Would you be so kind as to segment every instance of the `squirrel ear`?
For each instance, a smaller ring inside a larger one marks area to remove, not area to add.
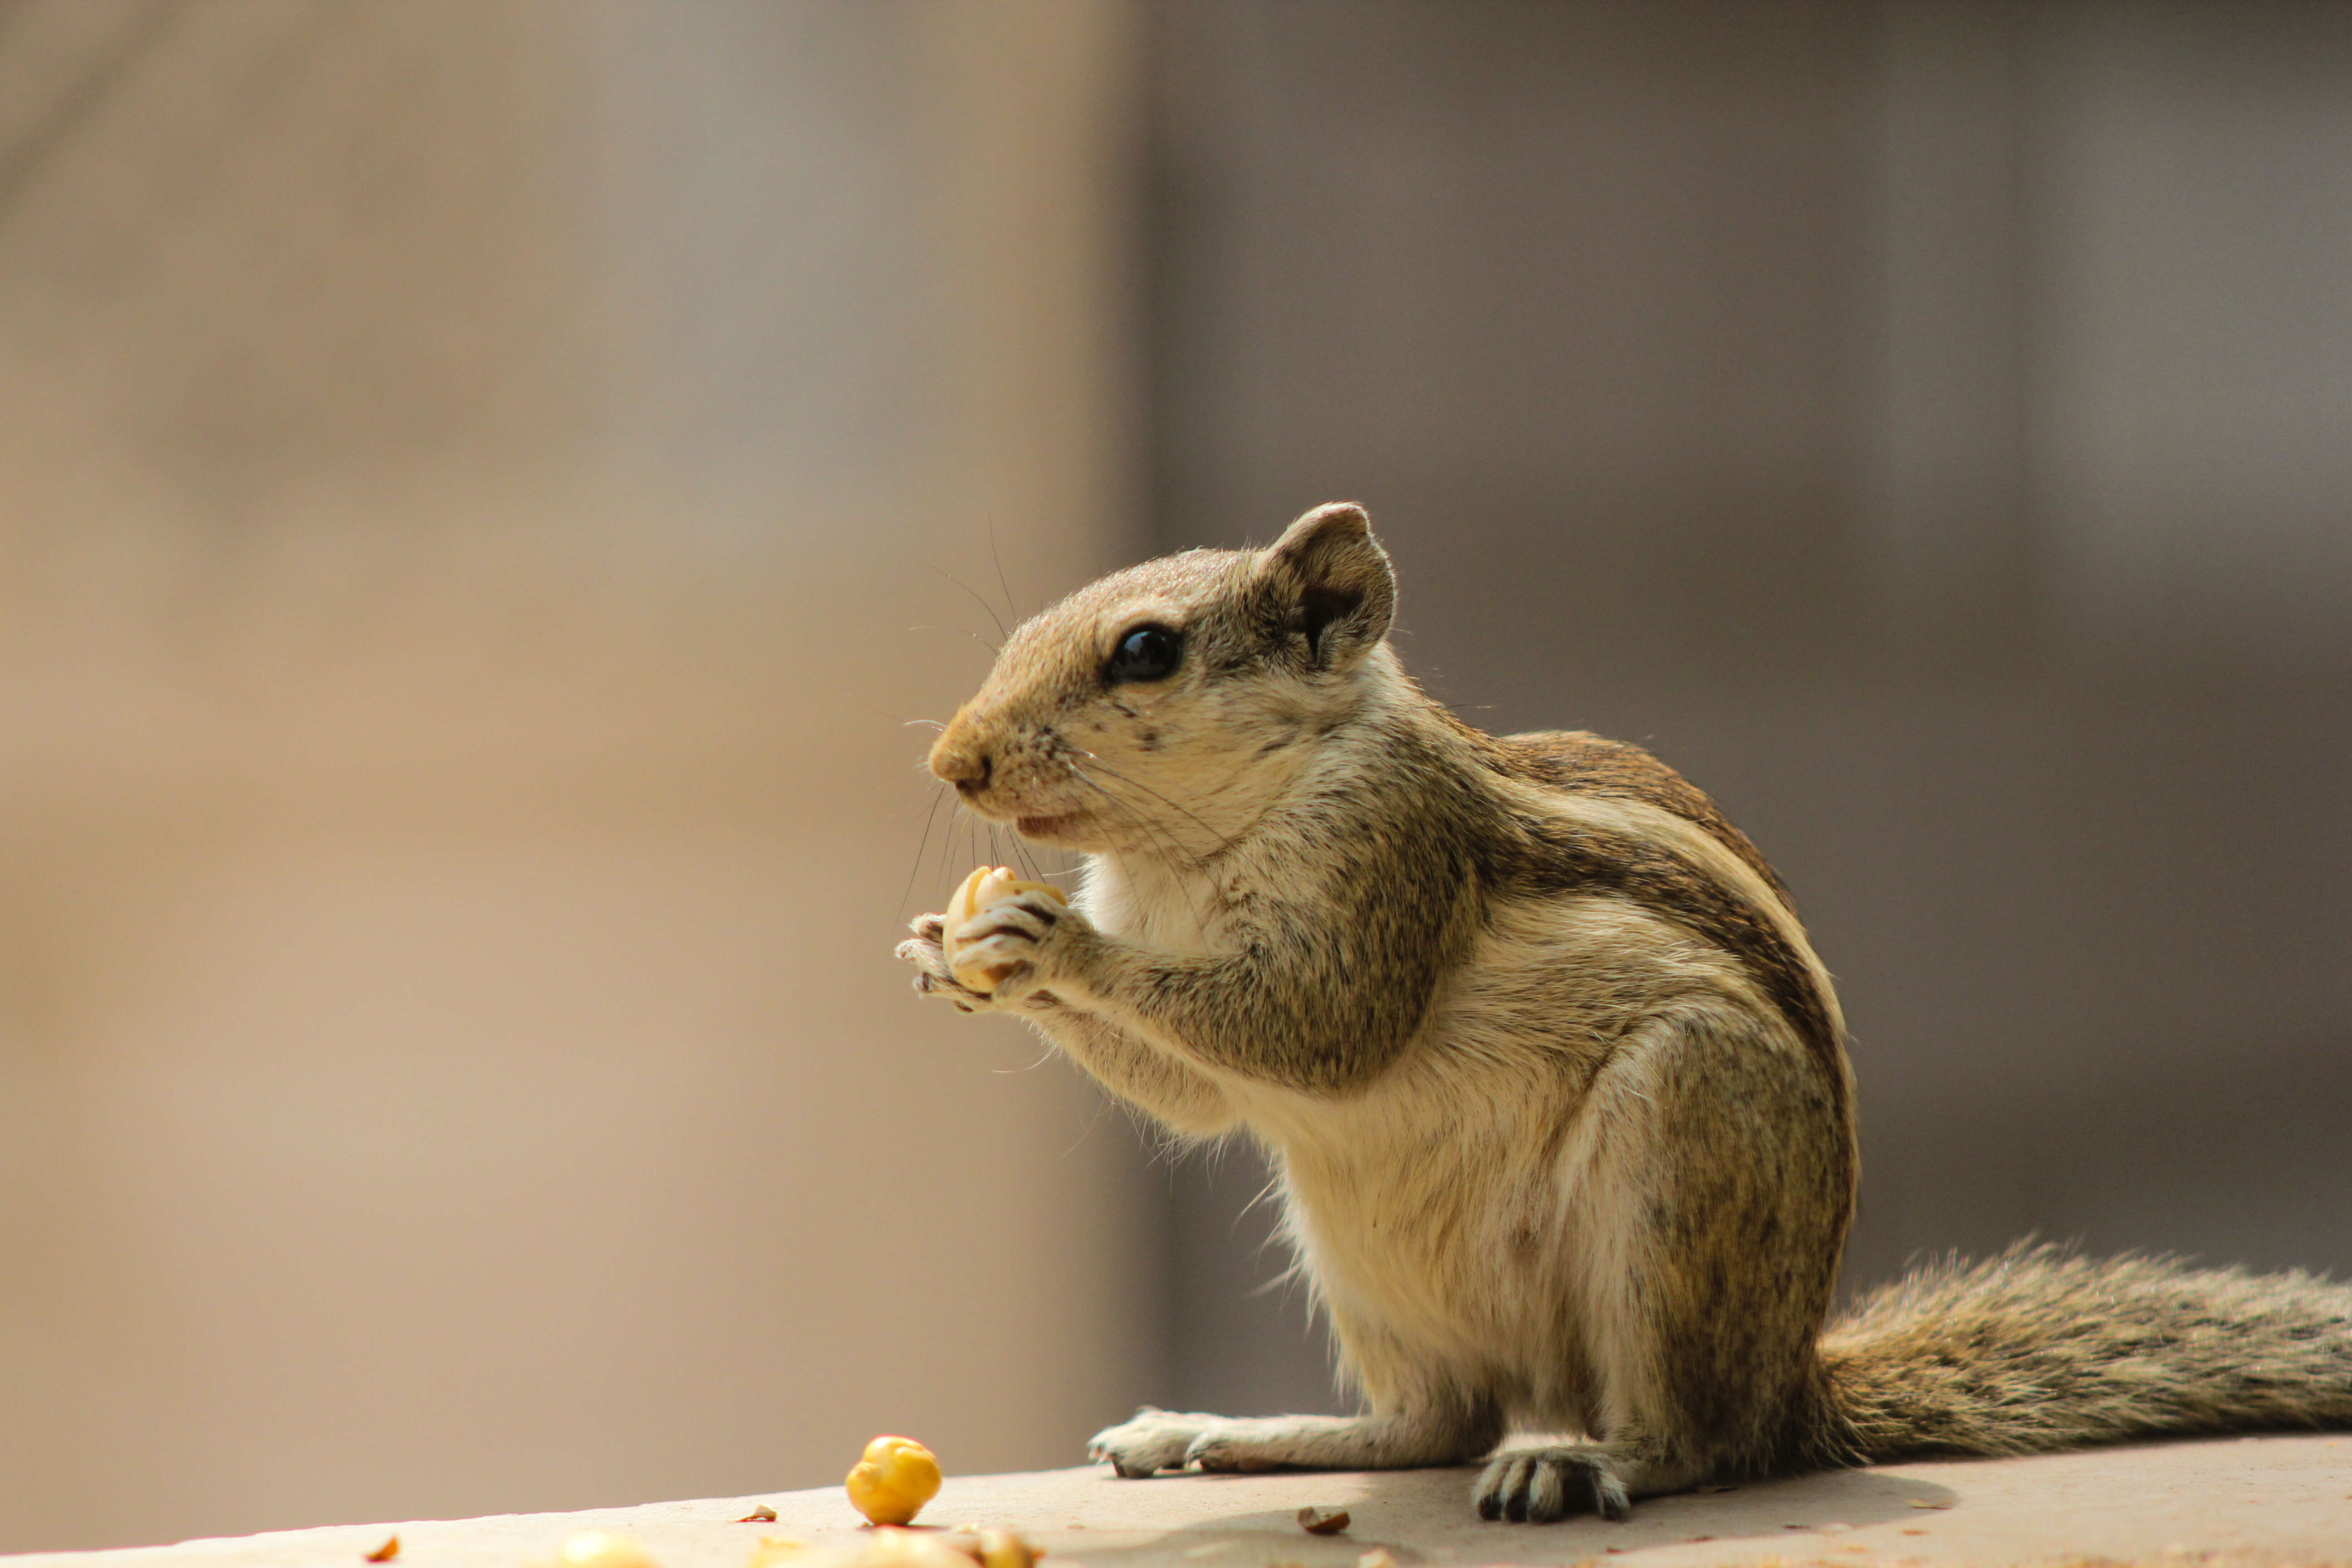
[[[1356,503],[1333,501],[1300,516],[1265,553],[1260,575],[1282,595],[1276,613],[1283,616],[1286,636],[1304,636],[1310,663],[1319,668],[1351,661],[1379,643],[1390,627],[1395,603],[1395,580],[1388,555],[1371,534],[1367,511]]]

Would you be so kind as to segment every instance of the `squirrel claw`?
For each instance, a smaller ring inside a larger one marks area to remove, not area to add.
[[[993,998],[963,986],[950,972],[938,940],[920,934],[926,920],[936,930],[940,917],[930,916],[914,923],[919,935],[897,945],[896,956],[916,966],[917,972],[911,983],[914,990],[920,995],[946,997],[961,1013],[972,1014],[991,1004]]]
[[[1631,1516],[1630,1498],[1605,1452],[1587,1447],[1560,1447],[1523,1450],[1496,1456],[1483,1471],[1473,1492],[1477,1511],[1482,1520],[1542,1523],[1555,1522],[1575,1512],[1591,1511],[1612,1522],[1622,1522]]]
[[[1165,1468],[1183,1468],[1186,1452],[1204,1424],[1215,1417],[1175,1415],[1147,1406],[1135,1418],[1096,1434],[1087,1446],[1089,1454],[1098,1461],[1108,1460],[1120,1478],[1146,1479]]]

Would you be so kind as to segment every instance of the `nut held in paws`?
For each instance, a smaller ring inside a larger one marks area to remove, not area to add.
[[[1017,879],[1009,867],[974,868],[951,896],[942,919],[941,948],[944,958],[957,981],[970,990],[985,994],[993,992],[1010,971],[1006,967],[959,963],[956,931],[960,926],[993,905],[1026,892],[1041,891],[1066,904],[1066,897],[1059,889],[1045,883]]]

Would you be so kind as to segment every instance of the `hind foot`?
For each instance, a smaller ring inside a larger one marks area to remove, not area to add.
[[[1488,1464],[1474,1489],[1474,1500],[1482,1520],[1549,1523],[1588,1510],[1614,1522],[1629,1518],[1632,1505],[1628,1489],[1611,1455],[1601,1447],[1562,1446],[1520,1450],[1499,1455]]]

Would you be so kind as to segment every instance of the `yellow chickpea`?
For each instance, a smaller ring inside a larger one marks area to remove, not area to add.
[[[935,1457],[922,1445],[906,1437],[887,1435],[874,1438],[845,1480],[850,1501],[867,1519],[877,1525],[903,1525],[910,1522],[941,1486],[941,1473]]]

